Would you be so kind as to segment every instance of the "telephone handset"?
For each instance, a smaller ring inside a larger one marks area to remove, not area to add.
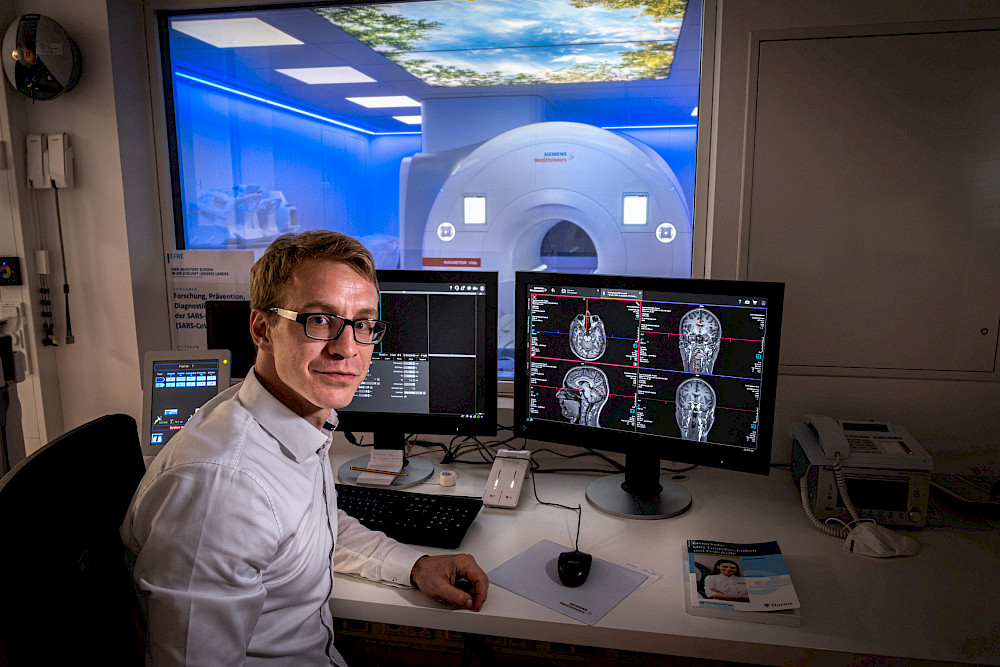
[[[843,461],[848,458],[850,453],[850,447],[843,428],[841,424],[829,416],[818,414],[803,415],[803,421],[813,432],[826,457],[832,460],[838,457]]]
[[[933,468],[931,457],[902,427],[884,422],[861,420],[841,420],[818,414],[808,414],[788,427],[793,441],[792,472],[799,485],[802,505],[811,522],[828,534],[848,538],[849,550],[870,555],[903,555],[916,545],[908,543],[885,553],[870,553],[881,549],[862,551],[876,529],[866,526],[859,528],[861,521],[913,527],[923,526],[926,519],[930,472]],[[880,527],[876,530],[881,538],[896,540]],[[853,500],[847,489],[849,482],[857,496]],[[836,521],[840,526],[828,525],[827,521]]]

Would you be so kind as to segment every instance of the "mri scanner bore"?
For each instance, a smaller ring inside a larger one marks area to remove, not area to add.
[[[499,338],[502,364],[512,362],[513,332],[513,284],[515,271],[549,269],[542,252],[550,232],[573,225],[583,232],[588,246],[582,254],[593,258],[587,271],[606,274],[690,277],[692,242],[691,216],[676,176],[667,163],[649,147],[629,137],[582,123],[551,121],[517,127],[471,148],[419,154],[402,160],[400,203],[401,260],[404,268],[475,268],[499,272],[500,289]]]

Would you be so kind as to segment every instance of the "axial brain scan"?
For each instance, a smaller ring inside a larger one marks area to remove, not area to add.
[[[676,419],[683,439],[703,442],[707,441],[707,436],[713,425],[715,420],[716,394],[710,385],[700,378],[696,377],[684,381],[678,386],[676,394]]]
[[[720,320],[711,312],[706,309],[699,307],[688,312],[681,318],[679,344],[684,371],[693,373],[712,374],[714,365],[719,352],[722,331]]]
[[[577,357],[586,361],[594,361],[603,355],[607,346],[606,334],[604,324],[599,316],[591,315],[588,309],[586,313],[577,315],[570,323],[569,342],[571,350]]]

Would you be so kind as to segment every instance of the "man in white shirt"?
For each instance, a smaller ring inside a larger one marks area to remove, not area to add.
[[[120,531],[132,558],[133,578],[147,614],[149,633],[147,661],[157,665],[344,665],[335,647],[329,605],[334,569],[394,585],[415,586],[430,597],[466,609],[480,611],[488,591],[488,577],[469,554],[426,556],[362,525],[338,509],[328,453],[337,419],[335,409],[348,405],[368,370],[374,344],[385,334],[385,324],[378,320],[378,294],[372,256],[359,242],[342,234],[319,230],[278,237],[251,270],[251,334],[258,349],[254,370],[242,384],[225,391],[204,405],[153,461],[136,492]],[[469,594],[453,585],[460,577],[472,583]]]

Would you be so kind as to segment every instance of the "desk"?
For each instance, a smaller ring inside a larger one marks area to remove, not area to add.
[[[844,552],[841,541],[817,531],[806,519],[788,470],[774,469],[768,477],[698,467],[682,482],[693,494],[693,508],[679,517],[654,521],[627,520],[608,515],[589,506],[583,492],[593,473],[536,474],[540,499],[583,508],[580,549],[617,564],[630,560],[664,575],[644,592],[632,594],[594,626],[587,626],[493,585],[483,610],[477,613],[443,607],[414,590],[398,589],[337,574],[331,605],[336,616],[356,620],[709,659],[768,664],[810,663],[842,664],[866,655],[887,656],[898,662],[931,661],[1000,665],[1000,605],[997,601],[1000,548],[999,531],[947,531],[929,528],[912,534],[923,547],[916,556],[899,559],[874,559]],[[802,605],[802,627],[794,628],[691,616],[684,611],[682,566],[685,541],[692,538],[740,542],[779,541]],[[515,511],[484,507],[462,544],[462,550],[473,554],[487,572],[544,538],[572,546],[576,528],[576,512],[536,504],[528,481]],[[414,487],[413,491],[481,496],[490,467],[459,463],[447,467],[457,472],[458,484],[450,489],[429,484]],[[360,452],[338,435],[330,454],[334,470]],[[544,468],[566,468],[565,460],[541,452],[536,458]],[[600,467],[596,458],[584,465]],[[428,454],[436,463],[442,455]]]

